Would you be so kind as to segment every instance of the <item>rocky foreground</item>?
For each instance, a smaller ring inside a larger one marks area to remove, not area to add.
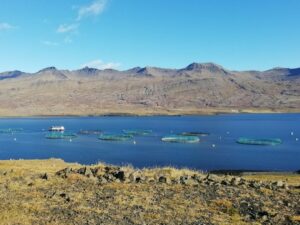
[[[209,174],[185,169],[163,168],[158,168],[138,170],[129,166],[121,167],[102,165],[84,166],[77,164],[68,164],[61,160],[51,159],[52,160],[16,161],[0,161],[0,218],[1,224],[115,224],[212,224],[300,224],[300,175],[294,174],[266,174],[234,176]]]

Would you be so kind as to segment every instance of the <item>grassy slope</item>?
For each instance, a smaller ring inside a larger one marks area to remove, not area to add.
[[[277,192],[265,189],[257,190],[236,188],[227,186],[217,188],[198,185],[164,184],[143,184],[114,182],[100,185],[93,179],[77,174],[73,174],[64,179],[55,175],[57,171],[67,167],[78,168],[83,167],[78,164],[69,164],[57,159],[48,160],[22,160],[0,161],[0,218],[1,224],[129,224],[193,224],[197,221],[203,221],[207,224],[262,224],[261,219],[246,221],[238,205],[244,200],[250,201],[254,200],[254,204],[263,204],[264,209],[271,213],[281,212],[280,217],[286,214],[294,224],[298,224],[299,215],[289,213],[289,208],[277,205],[280,200],[285,199],[293,204],[293,201],[299,201],[299,191],[291,189],[289,193],[283,190]],[[140,171],[147,177],[154,177],[162,174],[172,178],[184,175],[191,175],[198,172],[187,170],[177,170],[173,168],[153,168]],[[285,175],[284,177],[290,185],[300,186],[300,176],[293,175]],[[250,175],[245,179],[271,180],[281,178],[275,175],[265,176],[261,175]],[[129,167],[123,167],[123,171],[134,171]],[[48,179],[41,179],[44,173],[48,174]],[[98,167],[105,167],[105,165],[94,165]]]

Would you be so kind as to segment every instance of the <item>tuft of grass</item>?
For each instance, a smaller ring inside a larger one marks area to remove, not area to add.
[[[291,217],[291,220],[295,222],[300,222],[300,215],[295,215]]]

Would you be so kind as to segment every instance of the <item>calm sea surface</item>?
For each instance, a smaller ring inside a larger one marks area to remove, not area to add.
[[[32,159],[61,158],[69,162],[77,162],[85,164],[93,164],[99,162],[104,162],[112,164],[131,164],[136,167],[170,166],[194,168],[205,170],[219,170],[223,169],[232,170],[240,169],[245,170],[271,170],[294,171],[300,169],[300,139],[300,120],[300,114],[228,114],[230,115],[207,116],[185,116],[179,117],[165,116],[143,117],[89,117],[79,118],[75,117],[47,118],[30,118],[0,119],[0,129],[13,128],[24,128],[22,132],[14,134],[0,134],[0,159]],[[136,144],[132,141],[118,142],[100,141],[96,135],[84,136],[79,136],[71,142],[67,140],[52,140],[44,138],[50,125],[63,125],[68,131],[77,132],[81,129],[100,129],[107,132],[120,132],[124,129],[150,129],[154,132],[152,136],[134,137]],[[200,143],[192,144],[165,143],[160,140],[162,136],[186,131],[195,131],[210,132],[210,136],[202,137]],[[280,146],[260,146],[240,145],[235,142],[238,137],[248,137],[281,138],[283,142]]]

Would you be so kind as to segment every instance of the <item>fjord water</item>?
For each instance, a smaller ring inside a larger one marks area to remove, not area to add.
[[[12,134],[0,134],[0,159],[36,159],[61,158],[69,162],[78,162],[84,164],[93,164],[99,162],[121,165],[126,164],[131,164],[136,167],[170,166],[192,168],[204,170],[262,170],[285,171],[295,171],[300,169],[300,141],[295,140],[300,137],[300,114],[227,114],[212,116],[161,116],[139,117],[63,117],[41,118],[26,118],[0,119],[0,129],[13,128],[24,128],[23,132]],[[80,135],[72,140],[51,140],[44,138],[48,128],[53,125],[64,125],[68,131],[77,132],[81,129],[92,130],[100,129],[106,132],[120,132],[124,129],[150,129],[154,133],[150,136],[134,137],[135,145],[132,141],[118,142],[101,141],[94,135]],[[161,136],[188,131],[195,131],[208,132],[211,136],[201,137],[201,143],[191,144],[167,143],[161,142]],[[276,146],[261,146],[241,145],[236,143],[236,139],[240,137],[267,138],[282,138],[283,144]]]

